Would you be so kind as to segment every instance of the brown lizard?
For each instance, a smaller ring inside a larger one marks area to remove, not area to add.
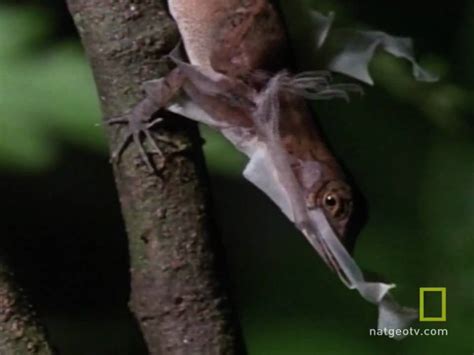
[[[148,96],[126,115],[108,120],[110,124],[128,124],[129,135],[140,149],[141,155],[148,166],[152,166],[140,137],[143,133],[152,147],[151,153],[162,154],[148,131],[162,119],[151,120],[152,115],[161,108],[166,108],[182,90],[209,115],[220,119],[222,127],[242,127],[252,135],[257,134],[253,116],[256,106],[254,98],[265,86],[273,74],[285,69],[287,62],[287,40],[285,31],[278,13],[273,5],[267,0],[168,0],[169,9],[178,26],[190,65],[186,64],[175,57],[178,66],[164,78],[146,83],[144,88]],[[362,199],[325,143],[321,134],[314,122],[305,101],[304,90],[280,90],[277,99],[280,111],[279,126],[279,138],[291,162],[291,170],[301,187],[307,209],[320,208],[347,249],[351,250],[357,234],[364,221],[365,211]],[[113,154],[114,160],[119,157],[127,142],[123,143]],[[300,82],[314,82],[320,79],[301,77]],[[334,93],[344,95],[342,91],[334,90]],[[288,89],[295,89],[289,82]]]
[[[161,154],[148,130],[160,121],[151,117],[158,110],[164,108],[215,128],[250,159],[243,173],[245,177],[269,196],[305,236],[327,264],[335,271],[346,286],[359,292],[364,299],[377,305],[379,310],[378,329],[402,329],[418,316],[416,310],[400,306],[389,292],[395,285],[382,282],[368,281],[350,254],[356,236],[365,219],[365,207],[359,194],[325,143],[320,131],[314,122],[304,99],[345,97],[355,87],[346,85],[329,85],[325,74],[313,72],[290,75],[287,70],[287,39],[279,15],[269,0],[168,0],[169,9],[176,21],[181,34],[189,62],[182,60],[176,50],[170,56],[177,66],[164,78],[146,83],[144,87],[147,96],[129,113],[110,122],[128,124],[129,133],[141,151],[141,156],[147,165],[152,166],[139,135],[144,135],[156,153]],[[324,67],[370,84],[369,63],[379,48],[394,56],[411,61],[414,77],[418,80],[431,82],[437,79],[415,62],[412,43],[409,38],[395,37],[379,31],[331,31],[333,16],[314,13],[316,42],[319,50],[328,50]],[[114,155],[118,159],[125,142]]]

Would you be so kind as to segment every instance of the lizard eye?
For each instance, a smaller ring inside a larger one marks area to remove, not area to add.
[[[337,202],[336,197],[331,194],[330,194],[325,197],[325,204],[328,208],[332,208],[336,206],[337,204]]]
[[[351,206],[350,201],[336,191],[328,191],[323,197],[323,206],[325,210],[331,214],[334,218],[341,219],[347,217],[350,213]]]

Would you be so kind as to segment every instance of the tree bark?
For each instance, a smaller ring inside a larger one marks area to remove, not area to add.
[[[47,341],[44,329],[40,324],[32,307],[27,300],[21,289],[15,282],[13,277],[2,257],[0,261],[0,354],[5,355],[50,355],[54,353]]]
[[[128,145],[120,161],[114,168],[115,177],[128,234],[131,264],[131,296],[130,305],[145,338],[150,354],[241,354],[245,352],[240,330],[230,303],[225,284],[223,251],[210,219],[208,182],[197,127],[189,121],[178,117],[169,117],[157,131],[179,146],[187,147],[184,151],[175,152],[171,146],[159,143],[166,156],[166,164],[158,174],[150,172],[141,160],[136,146]],[[178,39],[176,27],[166,12],[162,0],[68,0],[68,4],[92,67],[99,94],[104,117],[118,116],[129,110],[144,96],[139,87],[144,81],[160,77],[168,68],[163,56],[174,47]],[[120,129],[107,127],[111,150],[115,149],[124,136]]]

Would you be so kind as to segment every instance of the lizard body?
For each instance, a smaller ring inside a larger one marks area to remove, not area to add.
[[[254,72],[260,70],[275,72],[284,68],[287,45],[286,35],[277,12],[268,0],[208,0],[204,2],[196,0],[168,0],[170,10],[179,28],[189,60],[192,64],[236,78],[246,78]],[[322,136],[312,119],[309,109],[302,98],[288,93],[281,93],[282,112],[281,129],[281,138],[288,152],[299,161],[316,161],[320,163],[322,176],[314,183],[309,181],[310,186],[305,186],[307,204],[312,207],[322,207],[333,227],[347,246],[352,246],[356,230],[351,230],[355,196],[343,171],[323,140]],[[305,171],[297,168],[295,172],[300,174],[299,178],[303,183]]]
[[[247,74],[256,69],[263,69],[278,62],[278,56],[284,54],[282,50],[286,42],[284,31],[276,12],[267,0],[211,0],[204,2],[197,0],[168,0],[170,11],[178,26],[190,63],[206,69],[227,74],[232,77]]]
[[[212,71],[210,57],[210,53],[216,40],[215,37],[218,32],[218,28],[223,21],[231,16],[233,10],[239,6],[240,0],[230,0],[226,1],[216,0],[212,0],[206,1],[204,6],[202,0],[168,0],[168,6],[171,14],[177,23],[190,63],[194,65],[197,65],[206,70]]]
[[[166,78],[146,84],[147,102],[153,101],[157,109],[165,107],[180,88],[209,115],[217,117],[226,125],[246,127],[255,134],[255,127],[252,127],[255,107],[251,100],[266,84],[271,76],[284,69],[286,64],[287,40],[283,25],[274,6],[267,0],[168,0],[169,9],[177,24],[191,66],[183,64],[171,72]],[[291,160],[291,168],[303,191],[306,208],[321,208],[339,237],[348,249],[352,248],[358,229],[354,215],[355,203],[355,193],[339,164],[325,143],[318,128],[314,123],[304,99],[297,94],[283,90],[277,99],[281,108],[281,117],[273,118],[279,121],[279,139]],[[143,131],[154,148],[153,153],[159,153],[148,132],[146,114],[131,111],[129,126],[136,132],[130,135],[140,147],[142,156],[147,156],[137,136]],[[111,123],[122,123],[124,118],[120,118]],[[193,67],[199,68],[200,75]],[[243,103],[242,98],[249,99]],[[215,95],[221,89],[221,94]]]

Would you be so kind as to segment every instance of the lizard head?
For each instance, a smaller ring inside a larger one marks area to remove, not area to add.
[[[359,193],[352,188],[347,182],[337,179],[328,181],[322,184],[319,189],[314,190],[308,195],[307,200],[308,208],[321,208],[324,214],[340,240],[351,253],[354,246],[356,237],[362,227],[365,223],[367,217],[365,204]]]

